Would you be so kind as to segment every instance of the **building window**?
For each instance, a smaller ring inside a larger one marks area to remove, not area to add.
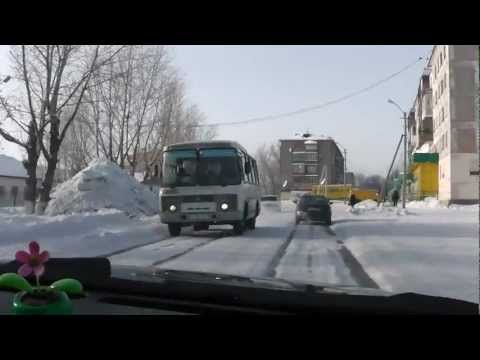
[[[298,184],[310,185],[314,184],[318,184],[319,180],[318,176],[307,176],[303,175],[305,176],[295,176],[294,178],[294,182]]]
[[[315,174],[319,173],[317,171],[317,166],[315,165],[306,165],[305,170],[306,174]]]
[[[294,162],[313,161],[318,161],[318,153],[314,152],[295,152],[297,153],[292,153],[292,159]]]
[[[19,194],[19,190],[18,186],[12,186],[11,191],[11,196],[13,200],[13,206],[16,206],[18,194]]]
[[[292,170],[293,174],[305,174],[305,165],[303,164],[292,164]]]

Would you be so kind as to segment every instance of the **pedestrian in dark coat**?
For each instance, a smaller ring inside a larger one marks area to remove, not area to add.
[[[395,189],[392,194],[392,200],[394,207],[397,207],[397,205],[399,198],[399,192]]]
[[[357,200],[355,194],[351,194],[349,201],[349,205],[353,208],[353,207],[357,202]]]

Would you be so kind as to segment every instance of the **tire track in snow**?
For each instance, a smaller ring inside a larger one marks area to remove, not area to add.
[[[274,278],[276,274],[276,269],[281,260],[285,254],[287,249],[291,242],[297,229],[296,225],[291,231],[284,242],[283,243],[272,258],[268,266],[264,276]]]
[[[348,268],[354,280],[357,282],[358,286],[363,287],[371,288],[380,289],[379,285],[370,277],[361,264],[350,251],[346,246],[342,245],[338,251],[342,257],[343,261]]]
[[[117,255],[134,250],[143,247],[150,245],[173,239],[169,237],[161,239],[157,239],[153,241],[135,245],[106,254],[95,256],[98,257],[111,257]]]
[[[152,266],[158,266],[174,260],[191,252],[197,249],[206,245],[210,244],[215,241],[223,238],[229,235],[225,232],[215,233],[215,237],[202,243],[198,244],[183,251],[179,253],[166,258],[161,260],[156,261],[152,263]]]

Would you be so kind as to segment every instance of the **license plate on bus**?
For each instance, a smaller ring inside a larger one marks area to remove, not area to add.
[[[206,220],[210,220],[211,218],[209,214],[191,214],[187,217],[191,220],[197,221]]]

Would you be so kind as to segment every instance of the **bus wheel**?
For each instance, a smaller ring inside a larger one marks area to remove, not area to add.
[[[245,229],[245,221],[241,220],[243,221],[239,221],[233,224],[233,230],[235,235],[242,235]]]
[[[177,224],[168,224],[168,227],[170,235],[174,237],[179,236],[181,232],[181,226]]]

